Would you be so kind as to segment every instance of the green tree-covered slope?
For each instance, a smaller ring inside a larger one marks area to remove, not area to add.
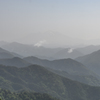
[[[61,99],[62,100],[99,100],[100,98],[100,87],[94,87],[90,86],[65,78],[53,73],[42,67],[37,65],[33,65],[28,67],[22,68],[10,67],[0,66],[0,84],[0,88],[12,90],[10,91],[16,91],[18,92],[24,90],[37,92],[42,93],[46,93],[53,96]]]
[[[58,99],[51,96],[47,94],[36,93],[30,92],[23,92],[17,93],[11,92],[8,90],[0,89],[0,100],[58,100]]]

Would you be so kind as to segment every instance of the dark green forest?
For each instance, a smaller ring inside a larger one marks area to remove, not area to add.
[[[58,99],[53,97],[45,93],[43,94],[39,93],[27,92],[23,92],[17,93],[11,92],[8,90],[0,89],[0,100],[60,100]]]
[[[26,91],[40,93],[46,93],[52,96],[60,99],[61,100],[100,100],[100,87],[97,87],[91,86],[74,81],[70,80],[71,79],[65,78],[63,77],[53,73],[49,71],[43,67],[37,65],[33,65],[28,67],[23,68],[9,67],[4,66],[0,65],[0,88],[4,89],[9,90],[12,92],[15,92],[20,93],[22,91]],[[11,99],[9,100],[13,100],[15,99]],[[26,100],[30,100],[32,99],[28,99]],[[8,97],[7,94],[6,96]],[[10,99],[5,99],[8,100]],[[47,98],[46,100],[48,100]]]

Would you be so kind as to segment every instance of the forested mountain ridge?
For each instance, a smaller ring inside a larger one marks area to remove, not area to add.
[[[86,67],[82,64],[74,60],[69,58],[67,59],[52,60],[52,61],[40,59],[35,57],[27,57],[22,59],[32,64],[35,64],[46,67],[58,70],[67,71],[68,73],[77,74],[81,74],[85,75],[91,73],[87,68],[88,67]]]
[[[15,93],[16,92],[11,92],[8,90],[0,89],[0,100],[60,100],[49,95],[44,93],[45,94],[40,93],[28,92],[29,91],[25,92]]]
[[[82,63],[83,64],[89,69],[93,71],[99,75],[100,77],[100,50],[96,51],[90,54],[80,57],[76,58],[75,60],[76,60]]]
[[[62,100],[99,100],[100,98],[100,89],[99,87],[95,87],[87,85],[65,78],[53,73],[42,67],[37,65],[33,65],[28,67],[22,68],[11,67],[1,66],[0,64],[0,88],[7,89],[13,91],[20,91],[24,90],[37,92],[42,93],[46,93],[53,96],[61,99]],[[91,96],[92,94],[92,98]]]
[[[57,74],[73,80],[75,80],[89,85],[96,86],[100,86],[100,77],[99,77],[94,73],[92,72],[86,67],[82,64],[74,60],[69,58],[67,59],[62,59],[50,61],[49,60],[41,59],[34,57],[28,57],[21,59],[23,58],[13,57],[15,58],[5,59],[0,59],[0,64],[8,66],[14,66],[19,68],[24,67],[26,67],[30,65],[35,64],[42,66],[48,69],[48,70],[51,69],[50,71],[51,71]],[[55,70],[57,71],[52,71]]]
[[[22,60],[24,60],[30,63],[39,65],[43,66],[49,70],[55,73],[70,79],[74,80],[90,85],[96,86],[100,86],[100,77],[91,71],[86,67],[82,64],[74,60],[69,58],[67,59],[62,59],[50,61],[48,60],[41,59],[34,57],[30,56],[32,57],[27,57]]]

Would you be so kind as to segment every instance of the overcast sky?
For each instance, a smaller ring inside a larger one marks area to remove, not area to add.
[[[87,39],[99,39],[100,37],[100,0],[0,0],[0,40],[13,41],[21,41],[22,38],[22,42],[24,41],[28,42],[25,40],[27,38],[27,40],[30,38],[32,39],[32,36],[35,37],[36,33],[42,34],[47,32],[51,33],[48,31],[56,32],[56,36],[57,34],[57,32],[65,35],[72,38]],[[36,41],[47,41],[45,36],[44,40],[39,39]],[[31,37],[26,38],[28,35]],[[30,43],[33,41],[31,40],[29,43]],[[51,37],[50,37],[51,39],[53,38]]]

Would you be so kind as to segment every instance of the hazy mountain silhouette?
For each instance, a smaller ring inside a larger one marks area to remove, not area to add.
[[[74,58],[84,55],[82,53],[77,50],[69,48],[65,48],[67,49],[63,49],[59,51],[55,54],[52,56],[56,59],[60,59],[67,58]]]
[[[0,41],[0,47],[7,44],[9,43],[5,41]]]
[[[6,50],[5,50],[1,48],[0,49],[0,59],[9,58],[13,58],[14,57],[13,54],[12,54]]]
[[[30,65],[32,65],[26,61],[23,60],[23,59],[16,57],[13,58],[9,59],[0,59],[0,64],[2,65],[9,66],[22,67],[26,67]]]
[[[26,36],[25,36],[19,40],[19,42],[28,43],[30,44],[31,43],[37,44],[38,43],[41,41],[45,41],[42,45],[42,46],[49,47],[64,47],[68,45],[76,45],[83,44],[83,40],[81,39],[73,38],[66,35],[65,34],[53,31],[47,31],[45,32],[41,33],[43,32],[34,33],[34,37],[33,34],[29,34]],[[57,37],[56,39],[54,38]]]
[[[20,43],[14,42],[6,45],[4,45],[1,47],[11,52],[14,52],[18,54],[26,57],[29,56],[35,56],[39,58],[52,60],[56,59],[67,58],[75,58],[79,56],[82,56],[83,54],[77,50],[69,48],[47,48],[40,46],[40,47],[29,45],[22,44]]]
[[[82,64],[74,60],[69,58],[70,59],[62,59],[50,61],[49,60],[45,60],[34,57],[27,57],[25,58],[24,59],[24,60],[30,63],[40,65],[54,69],[59,70],[65,71],[69,73],[76,74],[83,74],[84,75],[89,74],[89,70]]]
[[[15,57],[21,58],[25,58],[23,56],[13,52],[10,53]]]
[[[10,66],[14,66],[19,68],[28,66],[34,64],[40,65],[45,67],[47,69],[55,73],[65,77],[69,78],[73,80],[77,80],[77,81],[91,85],[95,85],[96,86],[100,85],[100,77],[99,77],[95,74],[89,70],[83,65],[82,64],[71,59],[64,59],[51,61],[39,59],[35,57],[28,57],[23,59],[16,57],[9,59],[0,59],[0,63],[1,65]]]
[[[21,57],[22,59],[22,56],[16,53],[7,51],[7,50],[0,48],[0,59],[3,59],[16,57]]]
[[[87,67],[99,75],[100,75],[100,50],[97,51],[92,53],[81,57],[76,58],[76,60],[84,64],[85,66],[86,64],[86,68]]]
[[[24,59],[24,60],[30,63],[39,65],[43,66],[49,70],[55,73],[71,79],[76,80],[80,82],[85,83],[91,85],[96,85],[94,86],[99,85],[100,85],[100,77],[88,69],[82,64],[74,60],[70,59],[63,59],[51,61],[47,60],[40,59],[35,57],[27,57],[25,58]]]
[[[79,51],[85,55],[92,53],[99,50],[100,49],[100,45],[91,45],[81,48],[79,48],[75,49]]]
[[[3,46],[1,47],[11,52],[14,52],[19,54],[23,56],[30,56],[34,55],[35,57],[35,55],[40,56],[45,56],[43,57],[53,55],[54,53],[62,49],[60,48],[56,48],[52,49],[50,48],[38,47],[30,45],[21,44],[21,43],[14,42]]]

